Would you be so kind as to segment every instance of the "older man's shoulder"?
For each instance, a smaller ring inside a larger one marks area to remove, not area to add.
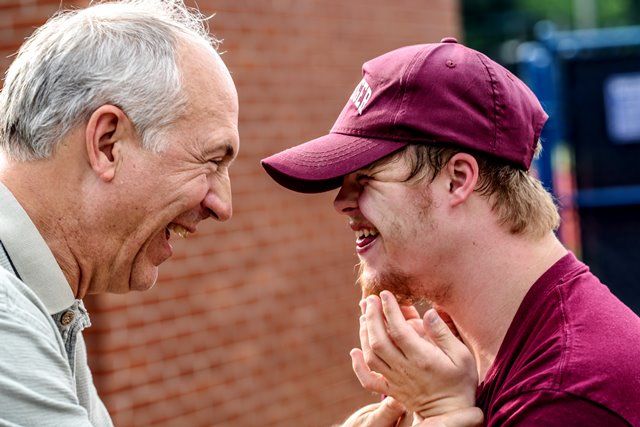
[[[2,341],[6,342],[5,338],[9,335],[18,333],[25,328],[41,333],[50,339],[57,341],[55,325],[42,302],[32,290],[21,280],[14,274],[0,267],[0,323],[4,324],[0,329],[0,336],[3,336]]]

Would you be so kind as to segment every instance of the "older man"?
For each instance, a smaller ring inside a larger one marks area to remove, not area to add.
[[[83,10],[61,13],[47,22],[26,41],[7,73],[0,99],[0,146],[2,153],[0,172],[0,264],[0,390],[0,425],[111,425],[110,418],[93,387],[81,331],[91,323],[81,300],[88,294],[150,289],[156,281],[159,265],[172,255],[170,236],[194,233],[199,222],[210,217],[223,222],[231,217],[232,211],[228,169],[238,150],[238,102],[234,84],[205,29],[201,18],[186,9],[180,0],[149,0],[98,4]]]
[[[551,197],[528,171],[547,117],[534,95],[519,79],[483,55],[448,38],[438,43],[401,48],[364,64],[363,77],[329,134],[263,160],[267,172],[281,185],[300,192],[318,192],[340,187],[334,208],[346,217],[356,236],[356,250],[361,262],[360,280],[365,296],[360,327],[361,349],[352,350],[353,367],[364,388],[395,397],[354,414],[346,425],[393,426],[404,407],[431,421],[448,417],[449,425],[473,425],[482,421],[473,405],[480,407],[488,426],[640,426],[640,366],[636,361],[640,348],[640,319],[611,293],[553,234],[560,219]],[[405,302],[427,300],[450,317],[465,346],[453,336],[435,310],[429,310],[421,322],[413,309],[399,307],[395,298]]]

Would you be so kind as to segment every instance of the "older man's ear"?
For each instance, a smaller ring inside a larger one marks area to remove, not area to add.
[[[122,143],[126,140],[135,137],[135,130],[131,122],[124,112],[118,107],[111,105],[103,105],[93,112],[88,121],[85,134],[85,142],[89,164],[93,170],[100,179],[106,182],[113,180],[118,166],[122,159]]]

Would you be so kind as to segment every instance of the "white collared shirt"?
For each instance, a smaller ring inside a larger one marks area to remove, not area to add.
[[[27,214],[9,190],[0,182],[0,425],[77,426],[113,426],[109,414],[97,394],[88,365],[82,330],[90,325],[89,317],[81,300],[75,298],[63,273],[46,243]]]

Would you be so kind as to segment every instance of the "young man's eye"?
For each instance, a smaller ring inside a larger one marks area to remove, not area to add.
[[[364,184],[365,183],[371,179],[371,176],[366,174],[358,173],[356,176],[356,182],[360,184]]]

